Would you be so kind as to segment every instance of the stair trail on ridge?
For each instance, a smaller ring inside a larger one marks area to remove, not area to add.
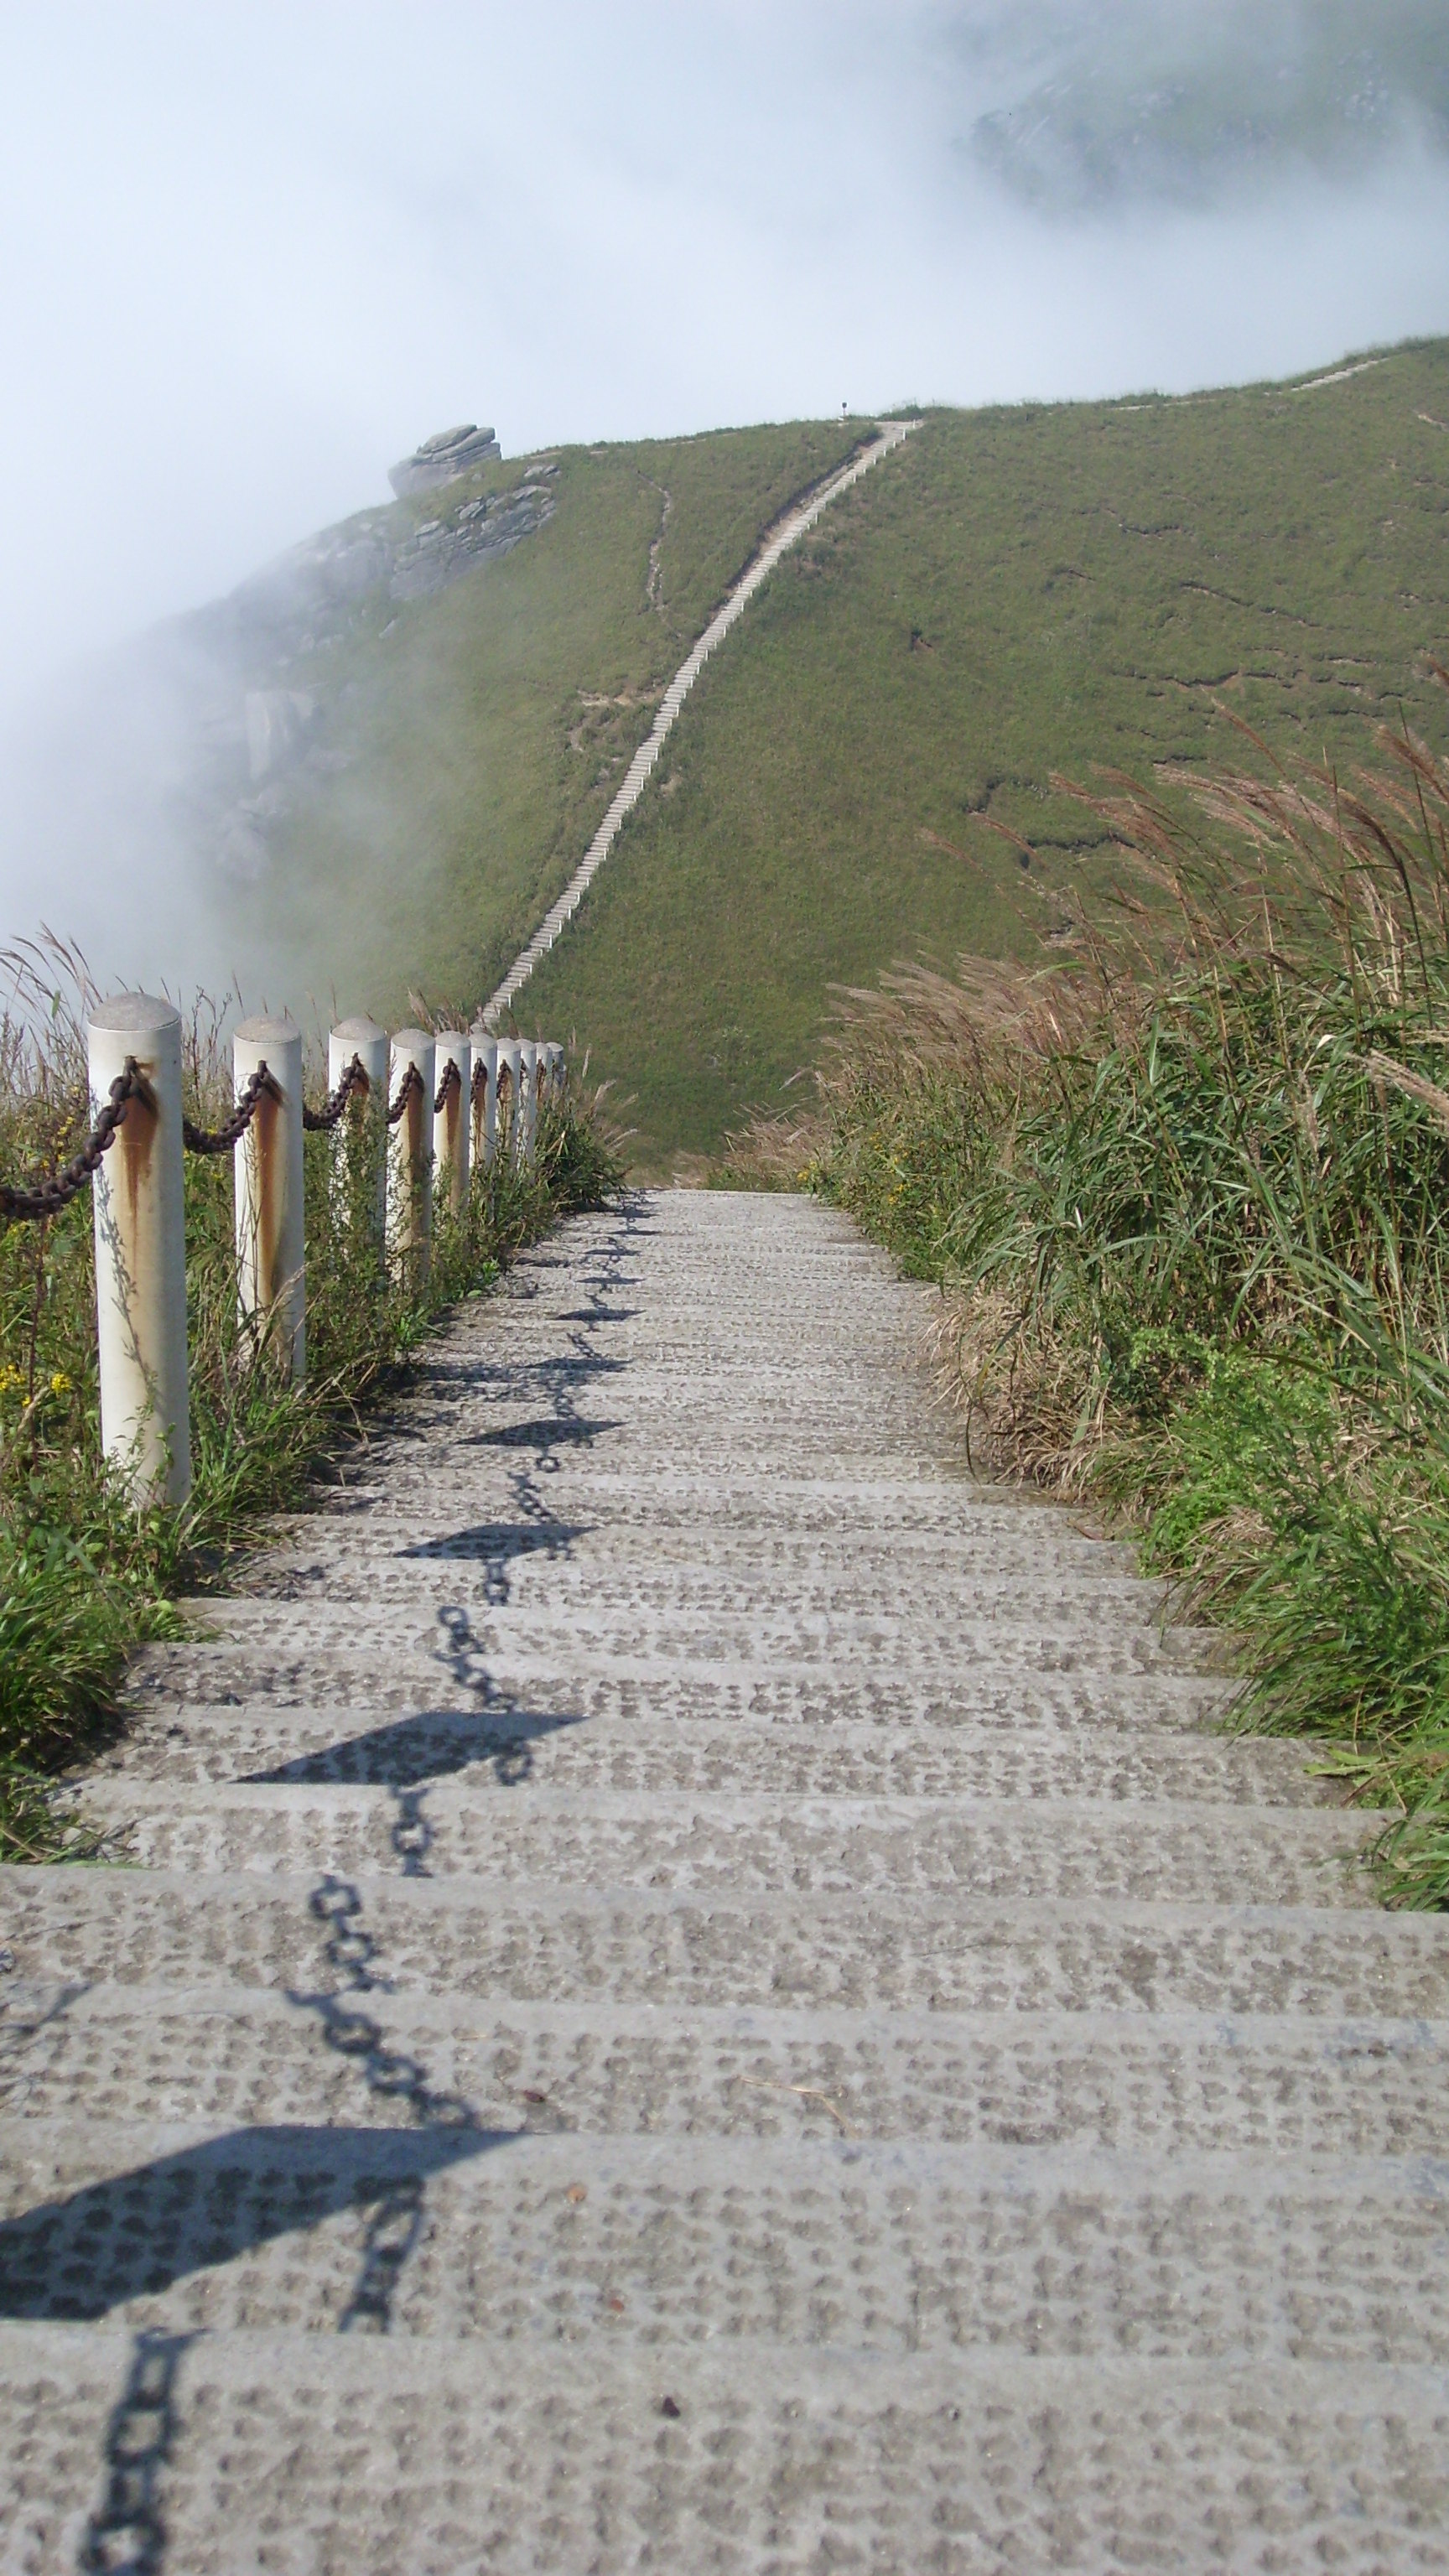
[[[131,1727],[81,1784],[81,1808],[125,1836],[125,1865],[0,1871],[0,2565],[8,2576],[125,2565],[155,2576],[580,2576],[1071,2569],[1442,2570],[1449,2524],[1445,2110],[1449,2054],[1449,1923],[1379,1911],[1357,1856],[1374,1822],[1328,1802],[1304,1746],[1223,1734],[1224,1690],[1124,1548],[1086,1535],[1063,1508],[974,1478],[914,1359],[924,1298],[841,1218],[794,1197],[668,1192],[568,1223],[448,1326],[338,1482],[137,1670]]]
[[[636,752],[580,864],[487,1003],[482,1014],[484,1026],[493,1028],[576,912],[590,883],[608,856],[622,824],[637,803],[688,694],[712,654],[786,552],[813,527],[826,509],[922,425],[916,419],[881,422],[878,433],[847,466],[832,476],[787,513],[752,558],[666,688],[648,735]]]

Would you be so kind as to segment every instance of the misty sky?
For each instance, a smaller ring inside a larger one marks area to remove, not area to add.
[[[445,0],[200,0],[183,6],[0,0],[0,331],[6,390],[0,425],[7,531],[0,716],[64,661],[220,591],[298,536],[386,493],[385,466],[427,432],[464,418],[496,423],[506,453],[562,438],[670,431],[933,396],[957,401],[1193,384],[1305,368],[1354,345],[1449,327],[1449,0],[1012,0],[833,0],[611,0],[611,6]]]

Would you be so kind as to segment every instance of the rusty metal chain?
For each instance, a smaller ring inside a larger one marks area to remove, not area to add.
[[[370,1081],[359,1054],[355,1054],[344,1070],[336,1087],[328,1096],[320,1110],[312,1110],[303,1105],[303,1127],[311,1132],[327,1131],[338,1125],[353,1091],[370,1092]]]
[[[252,1121],[261,1097],[265,1094],[279,1101],[282,1096],[265,1063],[261,1061],[239,1095],[233,1116],[218,1131],[206,1131],[183,1116],[183,1139],[186,1149],[197,1154],[215,1156],[232,1149],[246,1132]]]
[[[481,1061],[473,1069],[471,1084],[471,1100],[475,1107],[487,1099],[488,1069],[485,1063]]]
[[[403,1117],[412,1098],[417,1095],[426,1096],[425,1084],[415,1063],[407,1068],[396,1096],[389,1106],[387,1112],[387,1122],[389,1126],[397,1125]]]
[[[133,1097],[149,1101],[150,1093],[135,1058],[127,1057],[122,1073],[111,1083],[107,1099],[83,1148],[59,1172],[27,1188],[0,1183],[0,1226],[18,1220],[43,1220],[61,1212],[93,1177],[125,1118],[128,1104]]]
[[[441,1115],[451,1094],[455,1091],[461,1092],[461,1076],[456,1061],[449,1059],[437,1089],[433,1105],[435,1115]]]

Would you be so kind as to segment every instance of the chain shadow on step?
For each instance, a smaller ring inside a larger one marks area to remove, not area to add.
[[[401,1799],[433,1780],[476,1767],[490,1767],[499,1786],[518,1786],[532,1775],[534,1741],[585,1722],[584,1711],[525,1710],[492,1679],[486,1642],[478,1637],[467,1608],[445,1603],[436,1614],[443,1636],[435,1655],[474,1704],[473,1710],[433,1709],[418,1711],[243,1776],[248,1785],[362,1784],[389,1788]]]
[[[391,2231],[399,2202],[420,2213],[422,2189],[430,2175],[509,2142],[516,2133],[459,2124],[415,2129],[347,2128],[308,2124],[263,2124],[202,2141],[48,2200],[0,2224],[0,2318],[11,2321],[93,2322],[132,2300],[159,2297],[189,2276],[221,2267],[275,2239],[356,2209],[383,2215]],[[394,2278],[411,2241],[379,2262],[364,2248],[363,2274],[348,2304],[381,2323],[381,2269]]]
[[[165,2558],[167,2534],[161,2503],[161,2475],[171,2459],[180,2426],[176,2381],[185,2355],[197,2338],[194,2334],[168,2334],[147,2329],[136,2334],[127,2382],[108,2420],[103,2445],[105,2493],[88,2520],[76,2561],[78,2576],[159,2576]]]
[[[329,1873],[313,1890],[307,1911],[320,1931],[330,1983],[320,1991],[287,1990],[295,2007],[315,2016],[323,2045],[359,2075],[368,2092],[391,2115],[389,2126],[263,2123],[188,2145],[39,2204],[0,2224],[0,2319],[92,2322],[133,2299],[159,2296],[195,2273],[216,2269],[275,2239],[352,2211],[366,2212],[358,2276],[338,2319],[339,2330],[388,2331],[398,2278],[420,2234],[428,2176],[513,2141],[522,2132],[485,2127],[465,2099],[434,2086],[420,2061],[390,2040],[361,1997],[389,1990],[356,1886]]]

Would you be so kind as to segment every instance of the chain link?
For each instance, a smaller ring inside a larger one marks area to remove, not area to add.
[[[232,1149],[249,1128],[263,1094],[280,1101],[282,1095],[264,1062],[260,1062],[239,1095],[233,1116],[218,1131],[206,1131],[183,1116],[183,1140],[187,1150],[201,1155],[216,1156]]]
[[[122,1073],[111,1083],[107,1099],[83,1148],[59,1172],[27,1188],[0,1183],[0,1227],[16,1220],[44,1220],[63,1211],[93,1177],[124,1120],[129,1102],[135,1097],[149,1103],[151,1095],[135,1058],[127,1057]]]
[[[61,1171],[28,1187],[0,1183],[0,1229],[12,1221],[46,1219],[61,1212],[93,1177],[125,1117],[131,1098],[151,1099],[135,1058],[127,1058],[124,1070],[111,1084],[108,1098],[84,1147]],[[248,1130],[263,1094],[280,1100],[280,1090],[263,1061],[239,1094],[234,1114],[218,1131],[207,1131],[183,1117],[183,1139],[187,1151],[212,1157],[231,1150]],[[303,1126],[314,1133],[337,1126],[354,1092],[368,1093],[371,1083],[359,1055],[355,1054],[320,1110],[303,1109]],[[419,1068],[410,1065],[387,1112],[387,1124],[398,1125],[415,1095],[426,1093]],[[441,1114],[451,1093],[462,1086],[458,1065],[450,1059],[434,1098],[434,1114]],[[475,1103],[486,1094],[486,1069],[480,1064],[474,1071],[470,1095]]]
[[[358,1090],[365,1095],[370,1091],[370,1081],[359,1054],[355,1053],[334,1090],[329,1094],[320,1110],[303,1109],[303,1124],[306,1131],[315,1132],[331,1130],[339,1123],[353,1092]]]
[[[396,1096],[388,1107],[387,1122],[390,1127],[400,1123],[413,1097],[419,1095],[426,1097],[426,1088],[421,1074],[414,1063],[407,1068]]]

